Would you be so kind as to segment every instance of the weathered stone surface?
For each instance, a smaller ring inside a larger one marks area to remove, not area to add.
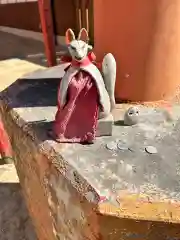
[[[110,137],[98,138],[95,144],[88,146],[76,144],[58,144],[47,137],[46,130],[53,119],[56,108],[56,92],[58,81],[50,79],[42,80],[26,80],[21,79],[15,83],[5,92],[1,95],[3,98],[0,105],[0,110],[3,120],[11,139],[15,155],[15,163],[27,204],[39,239],[47,240],[64,239],[82,240],[86,239],[97,240],[103,239],[108,240],[131,239],[135,238],[142,239],[179,239],[180,237],[176,227],[172,224],[164,225],[156,222],[140,221],[144,220],[180,222],[180,206],[172,203],[179,200],[179,186],[177,170],[179,152],[177,131],[178,127],[178,121],[171,123],[165,123],[160,111],[141,108],[143,118],[137,126],[131,127],[116,124],[113,129],[114,135]],[[137,151],[107,151],[106,142],[121,140],[129,147]],[[144,145],[153,145],[157,144],[158,154],[150,155],[144,152]],[[165,157],[172,150],[169,145],[169,141],[173,141],[173,157],[176,167],[172,166]],[[165,151],[166,155],[163,155],[164,146],[169,146]],[[124,218],[131,218],[136,220],[126,220]],[[170,131],[173,137],[169,138]],[[165,169],[167,174],[165,179]],[[145,161],[151,159],[153,161]]]

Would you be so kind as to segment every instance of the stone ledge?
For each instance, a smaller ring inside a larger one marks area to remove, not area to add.
[[[63,176],[62,169],[64,166],[60,165],[60,160],[54,152],[45,148],[40,148],[41,139],[38,141],[28,134],[28,128],[20,127],[12,116],[13,112],[10,113],[7,107],[1,104],[0,111],[3,116],[4,122],[11,138],[12,144],[15,151],[15,163],[23,190],[24,196],[33,221],[39,239],[52,240],[62,239],[64,237],[71,239],[83,240],[87,236],[92,240],[103,239],[107,240],[111,238],[114,231],[113,239],[118,240],[122,238],[126,240],[130,240],[135,235],[139,237],[148,239],[149,233],[151,231],[151,239],[155,239],[161,228],[157,223],[152,222],[152,230],[151,223],[143,220],[149,220],[161,222],[170,222],[179,223],[180,209],[176,203],[154,203],[149,200],[147,195],[134,195],[123,192],[119,193],[121,197],[114,206],[111,201],[99,202],[93,203],[94,198],[91,193],[92,189],[86,189],[85,199],[83,196],[84,189],[82,180],[77,171],[73,171],[69,169],[69,174]],[[163,227],[163,233],[171,237],[177,237],[177,229],[169,225],[169,227]],[[73,179],[77,182],[76,187],[68,180]],[[55,151],[62,147],[56,145]],[[67,228],[67,224],[70,224],[70,232]],[[124,235],[123,228],[126,228],[126,235]],[[75,189],[79,186],[79,191]],[[64,144],[64,150],[67,148]],[[48,143],[51,145],[51,141]],[[74,220],[76,223],[74,226]],[[131,226],[134,226],[132,230]]]
[[[98,138],[95,144],[91,146],[84,146],[77,144],[58,144],[47,138],[46,133],[46,128],[54,117],[56,98],[56,92],[58,81],[50,79],[42,80],[20,79],[10,86],[7,91],[1,95],[3,98],[0,105],[0,111],[4,123],[11,139],[15,156],[15,164],[23,190],[25,198],[38,235],[39,239],[52,240],[65,238],[81,240],[88,238],[93,240],[102,239],[110,239],[113,232],[113,239],[117,240],[121,238],[128,239],[135,234],[142,238],[146,238],[149,231],[149,224],[142,222],[136,223],[136,228],[131,229],[131,226],[136,222],[131,219],[142,220],[150,220],[164,222],[180,222],[179,206],[173,197],[164,197],[164,192],[160,187],[154,199],[153,194],[149,193],[150,188],[144,189],[144,193],[139,191],[137,195],[133,195],[132,183],[138,190],[137,179],[141,188],[147,184],[144,180],[143,174],[140,170],[146,168],[152,162],[158,163],[159,155],[155,157],[146,155],[138,145],[133,145],[135,151],[131,151],[124,153],[117,150],[112,152],[108,151],[105,147],[106,143],[110,141],[125,140],[129,135],[133,142],[139,143],[133,136],[141,137],[143,133],[152,138],[153,131],[158,125],[158,130],[166,133],[165,128],[173,133],[171,123],[161,124],[161,118],[157,117],[157,123],[153,125],[147,125],[146,122],[141,122],[140,125],[129,128],[122,126],[113,127],[113,137]],[[146,118],[148,111],[154,120],[154,109],[142,110]],[[158,176],[160,181],[164,175],[165,170],[162,165]],[[132,163],[136,165],[138,172],[134,174],[131,167]],[[168,168],[169,179],[175,179],[173,174]],[[158,236],[156,231],[151,230],[151,235]],[[178,236],[173,230],[170,236]],[[167,189],[167,194],[171,194],[171,189]],[[126,228],[126,232],[127,236],[124,235],[123,228]],[[117,188],[113,190],[114,180]],[[166,234],[168,237],[168,231],[165,227]],[[126,189],[126,194],[123,193],[123,189]],[[173,153],[178,153],[176,148]],[[160,152],[161,146],[157,146]],[[175,196],[178,201],[178,195]],[[126,221],[124,218],[130,218]]]

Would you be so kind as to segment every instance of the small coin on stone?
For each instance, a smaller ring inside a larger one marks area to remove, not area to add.
[[[121,150],[128,150],[128,146],[124,143],[119,141],[117,144],[118,149]]]
[[[109,150],[117,150],[117,143],[112,141],[113,142],[110,142],[106,144],[106,148]]]
[[[157,153],[157,149],[155,147],[151,146],[147,146],[145,149],[147,153],[152,154],[156,154]]]

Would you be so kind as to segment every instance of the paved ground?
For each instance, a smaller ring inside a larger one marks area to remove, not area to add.
[[[43,52],[44,54],[44,47],[42,42],[36,41],[29,39],[16,36],[8,33],[0,32],[0,50],[1,48],[0,55],[0,60],[4,60],[12,58],[29,59],[27,60],[37,63],[42,64],[45,62],[41,61],[44,59]]]
[[[42,65],[42,66],[46,66],[47,62],[44,53],[44,46],[43,42],[33,40],[26,38],[19,37],[12,34],[7,33],[3,32],[0,31],[0,50],[1,48],[0,55],[0,60],[4,60],[8,59],[17,58],[25,60],[27,60],[30,62]],[[57,53],[63,50],[65,50],[65,46],[59,46],[55,48]]]
[[[33,227],[23,198],[21,194],[21,190],[18,178],[15,169],[13,165],[0,165],[0,240],[36,240],[35,232]],[[43,44],[40,42],[22,38],[6,33],[0,32],[0,61],[5,60],[16,58],[25,59],[33,63],[37,63],[41,65],[46,65],[44,54],[43,55],[44,48]],[[3,79],[1,77],[1,89],[7,85],[11,81],[7,79],[3,83]],[[9,71],[1,66],[0,73],[0,77],[3,71]],[[18,76],[19,72],[17,71],[16,72]]]
[[[35,232],[30,219],[28,213],[24,200],[21,194],[21,190],[16,172],[13,164],[0,165],[0,207],[0,240],[36,240]]]

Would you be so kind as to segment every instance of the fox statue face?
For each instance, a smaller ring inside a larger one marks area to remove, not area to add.
[[[89,38],[86,29],[85,30],[84,28],[80,30],[79,34],[77,39],[76,39],[73,31],[71,30],[73,29],[68,29],[66,32],[66,44],[68,45],[68,49],[70,54],[73,59],[79,62],[83,61],[87,56],[89,50],[90,50],[93,48],[89,45],[88,44]]]
[[[114,94],[116,75],[116,62],[114,57],[111,53],[107,53],[103,59],[102,64],[102,71],[99,70],[96,65],[92,62],[88,65],[86,71],[92,71],[93,68],[93,73],[95,77],[99,78],[98,82],[102,80],[101,88],[102,98],[106,98],[106,104],[102,104],[103,106],[107,106],[103,108],[108,108],[103,113],[103,111],[99,114],[99,118],[102,118],[108,115],[115,107],[115,99]],[[66,38],[66,43],[68,47],[68,49],[72,59],[70,60],[74,60],[82,65],[81,64],[86,59],[89,53],[92,49],[92,48],[93,47],[88,44],[89,40],[88,33],[86,29],[82,28],[79,33],[77,40],[73,31],[73,30],[69,28],[66,32],[65,36]],[[109,108],[110,105],[110,110]]]

